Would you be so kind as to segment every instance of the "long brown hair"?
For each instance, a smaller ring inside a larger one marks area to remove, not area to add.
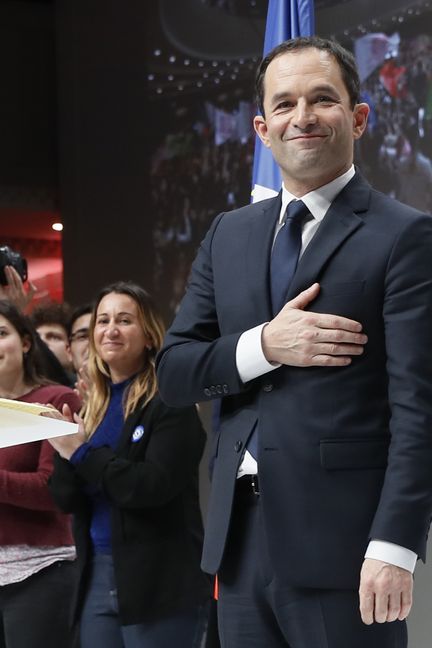
[[[38,349],[36,333],[31,321],[23,314],[8,300],[0,300],[0,315],[4,317],[17,332],[22,341],[28,340],[30,344],[29,350],[23,354],[23,365],[24,381],[26,385],[30,386],[51,384],[49,380],[43,377],[43,367],[41,358]]]
[[[97,353],[94,341],[94,332],[98,307],[102,299],[110,293],[127,295],[136,303],[138,310],[138,319],[145,337],[151,341],[151,348],[143,349],[142,367],[132,380],[125,393],[123,406],[125,418],[139,406],[143,406],[156,394],[157,386],[155,367],[155,357],[161,347],[164,335],[164,328],[162,320],[149,294],[137,284],[130,282],[118,282],[108,286],[101,291],[97,297],[91,319],[89,330],[89,353],[88,370],[90,385],[89,398],[83,415],[88,436],[91,436],[103,418],[109,403],[111,378],[108,366]]]

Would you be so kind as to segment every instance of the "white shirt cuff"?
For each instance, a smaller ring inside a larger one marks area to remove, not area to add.
[[[418,557],[416,553],[408,549],[393,543],[377,540],[371,540],[365,555],[365,558],[369,558],[379,560],[402,568],[414,574],[415,565]]]
[[[244,332],[239,338],[236,349],[236,364],[239,375],[244,384],[255,378],[271,371],[280,366],[279,364],[272,364],[267,361],[262,350],[261,337],[263,328],[267,324],[266,322]]]

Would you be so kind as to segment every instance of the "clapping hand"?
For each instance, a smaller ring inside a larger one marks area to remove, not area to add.
[[[77,372],[77,380],[74,386],[74,390],[80,399],[82,404],[85,405],[87,401],[88,397],[89,383],[89,378],[88,371],[87,360],[85,360],[82,365]]]
[[[56,451],[65,459],[69,460],[72,455],[82,444],[86,442],[86,437],[83,419],[76,413],[72,414],[70,407],[64,403],[61,414],[54,406],[51,411],[42,413],[41,416],[44,416],[73,423],[77,423],[79,427],[76,434],[61,436],[48,439],[49,442]]]

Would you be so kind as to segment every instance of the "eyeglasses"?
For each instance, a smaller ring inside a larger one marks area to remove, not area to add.
[[[86,327],[86,329],[80,329],[72,334],[69,339],[70,343],[78,341],[81,342],[88,341],[89,337],[89,331]]]

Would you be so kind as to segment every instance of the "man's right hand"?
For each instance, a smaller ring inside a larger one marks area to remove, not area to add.
[[[284,306],[275,318],[264,327],[262,333],[262,346],[263,352],[268,362],[300,367],[315,366],[345,366],[350,364],[353,356],[357,356],[363,354],[363,348],[367,341],[367,336],[362,333],[362,326],[359,322],[335,315],[315,313],[303,310],[318,296],[320,288],[319,284],[315,283]]]

